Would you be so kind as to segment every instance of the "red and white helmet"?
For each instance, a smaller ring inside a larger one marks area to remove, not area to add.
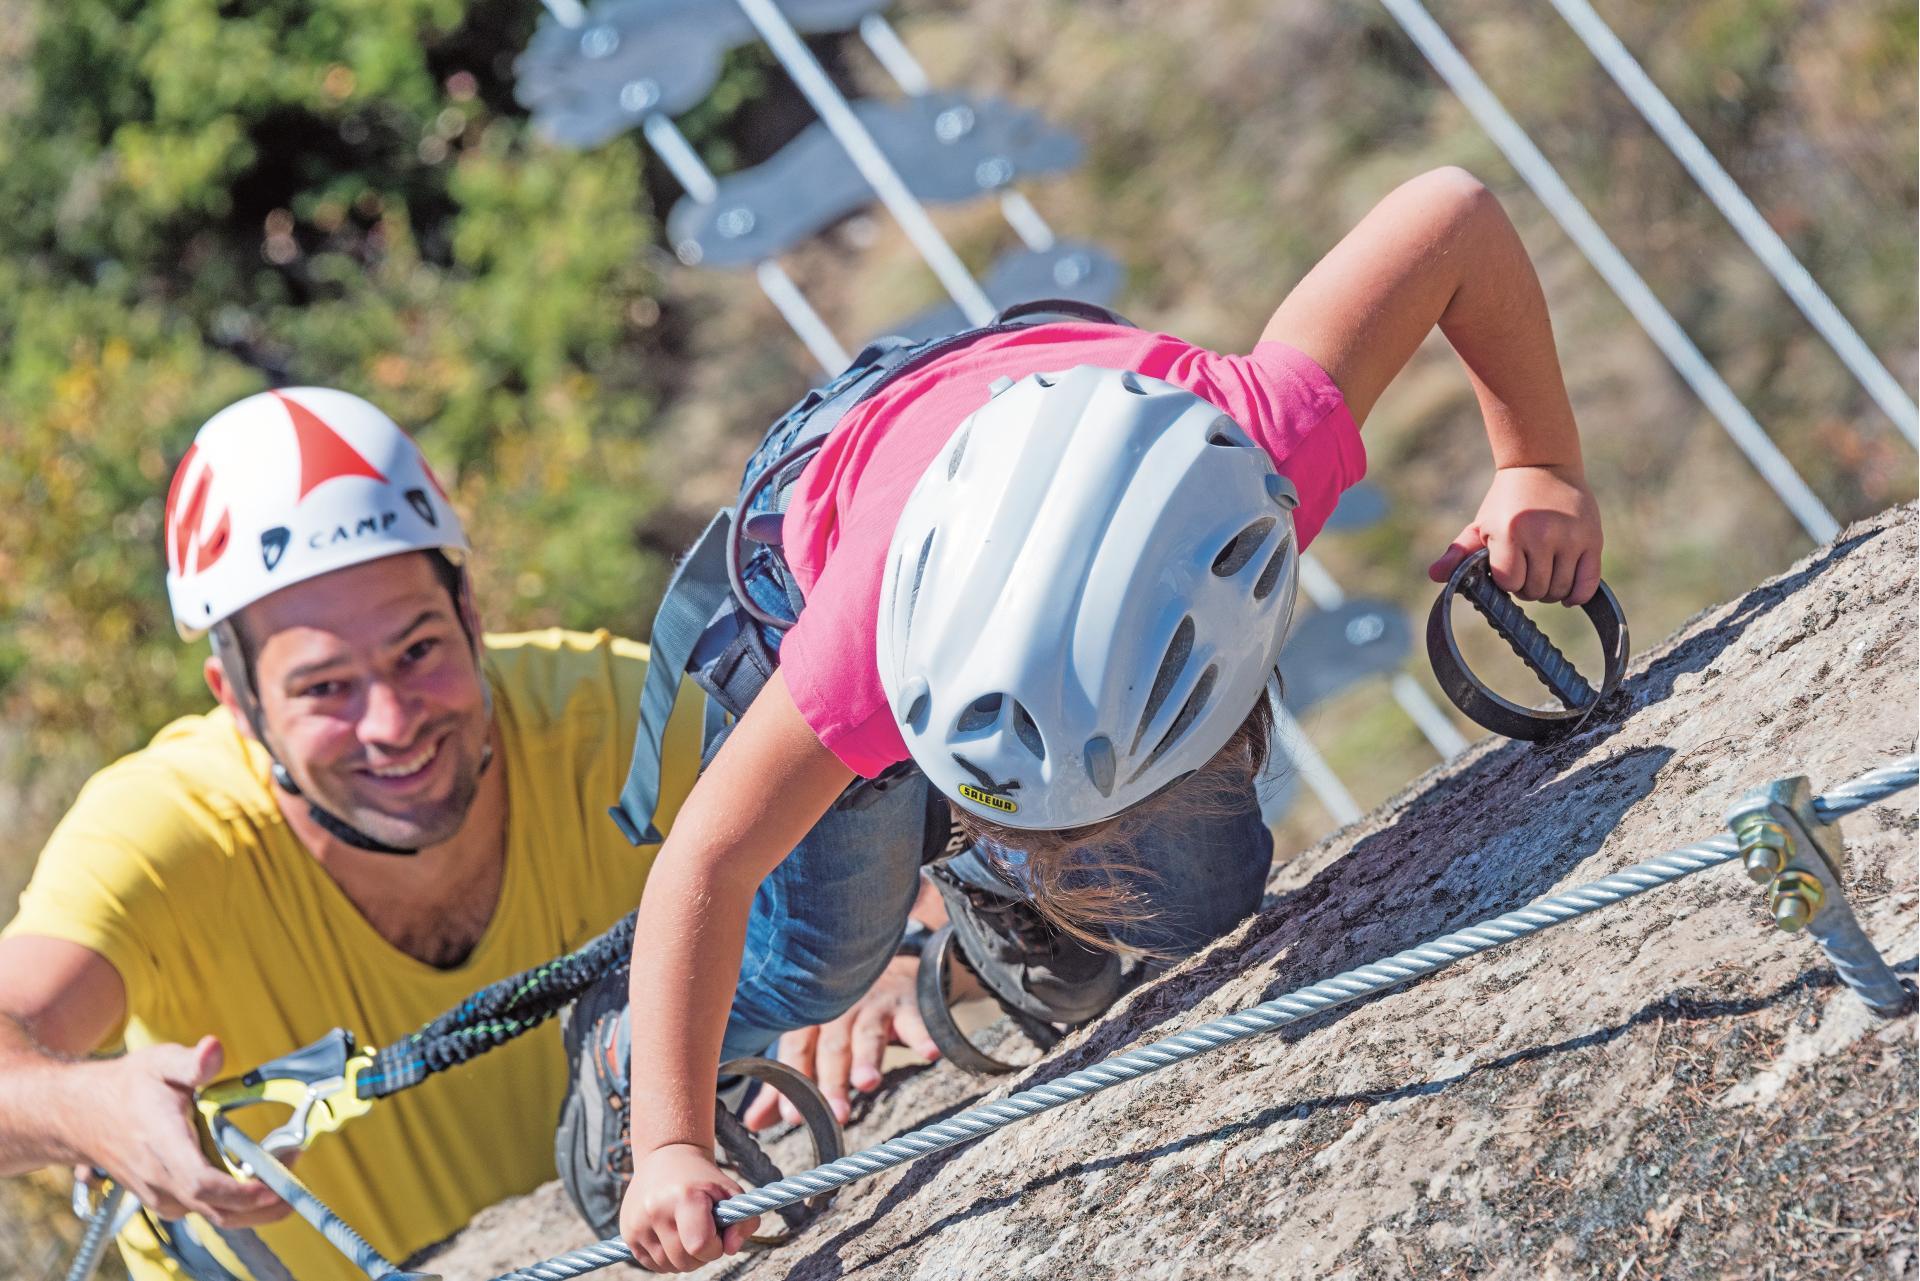
[[[177,628],[190,641],[247,605],[289,585],[341,568],[404,552],[438,549],[457,562],[470,550],[461,522],[418,448],[387,415],[360,397],[326,388],[296,387],[256,394],[227,407],[202,426],[175,473],[166,504],[165,531],[168,592]]]

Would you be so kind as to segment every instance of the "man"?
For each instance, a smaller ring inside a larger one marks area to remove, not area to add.
[[[232,1178],[203,1152],[192,1115],[192,1090],[347,1027],[375,1046],[399,1038],[488,982],[552,958],[598,934],[638,902],[656,847],[632,849],[604,814],[627,772],[646,651],[608,636],[551,632],[480,639],[460,521],[414,444],[373,405],[338,390],[297,388],[250,396],[203,426],[176,473],[166,508],[167,585],[182,637],[213,636],[204,674],[219,708],[169,724],[147,747],[97,774],[48,841],[16,917],[0,936],[0,1175],[64,1162],[105,1169],[161,1220],[198,1219],[186,1236],[235,1268],[225,1235],[253,1227],[299,1278],[352,1280],[358,1272],[259,1184]],[[455,1231],[478,1209],[553,1177],[553,1130],[567,1075],[555,1028],[546,1027],[377,1106],[300,1157],[300,1176],[387,1256],[398,1259]],[[669,818],[698,767],[699,711],[690,698],[668,731]],[[136,1218],[121,1243],[136,1279],[178,1275],[149,1222]],[[238,1114],[256,1137],[285,1116]]]

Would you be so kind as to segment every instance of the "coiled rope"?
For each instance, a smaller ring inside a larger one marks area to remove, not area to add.
[[[1739,857],[1737,841],[1729,835],[1704,840],[1356,969],[1094,1064],[848,1156],[723,1201],[715,1209],[715,1220],[726,1226],[795,1203],[979,1137],[1114,1086],[1408,982],[1470,957]],[[1911,756],[1863,775],[1814,799],[1815,815],[1824,823],[1842,817],[1920,783],[1920,756]],[[635,1261],[621,1239],[612,1238],[506,1273],[494,1281],[565,1281],[614,1264]]]

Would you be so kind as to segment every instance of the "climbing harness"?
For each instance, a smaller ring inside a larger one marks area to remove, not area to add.
[[[1803,777],[1754,790],[1727,813],[1735,835],[1709,838],[1378,961],[1061,1076],[835,1161],[723,1201],[714,1209],[717,1223],[730,1225],[891,1169],[1169,1066],[1407,983],[1465,959],[1735,859],[1767,870],[1777,924],[1792,932],[1798,913],[1779,904],[1817,883],[1819,904],[1804,925],[1835,964],[1838,977],[1883,1018],[1906,1013],[1914,1006],[1913,989],[1899,980],[1844,906],[1837,820],[1920,783],[1920,757],[1909,756],[1814,798]],[[619,1239],[608,1239],[502,1275],[494,1281],[563,1281],[634,1258]],[[1780,884],[1789,873],[1808,878]]]
[[[1486,549],[1469,556],[1453,571],[1430,611],[1427,626],[1427,651],[1440,686],[1457,708],[1482,727],[1504,736],[1525,741],[1544,741],[1572,734],[1617,687],[1624,675],[1630,654],[1627,620],[1618,599],[1603,581],[1582,609],[1595,628],[1604,654],[1604,673],[1597,691],[1513,600],[1493,582]],[[1560,709],[1528,709],[1498,694],[1468,667],[1453,631],[1451,607],[1456,597],[1466,600],[1506,642],[1561,705]]]
[[[749,463],[735,507],[717,513],[670,580],[650,632],[650,656],[629,774],[611,817],[635,846],[664,839],[652,822],[658,804],[664,735],[686,674],[708,695],[705,757],[709,759],[731,718],[739,717],[776,670],[781,635],[792,626],[806,603],[781,553],[782,523],[792,487],[845,415],[895,381],[986,336],[1062,318],[1133,327],[1129,321],[1104,308],[1059,298],[1022,303],[1004,310],[987,325],[920,342],[889,336],[866,346],[841,374],[806,394],[771,426]],[[856,779],[837,804],[855,808],[913,770],[906,762],[875,779]]]

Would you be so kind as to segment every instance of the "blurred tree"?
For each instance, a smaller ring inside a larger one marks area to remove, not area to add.
[[[262,0],[79,0],[35,10],[0,101],[0,389],[0,716],[30,733],[29,759],[101,759],[136,746],[165,718],[199,704],[197,658],[174,639],[162,589],[158,520],[167,477],[198,423],[227,401],[274,383],[323,383],[366,394],[417,434],[469,518],[479,550],[480,590],[493,625],[604,625],[642,633],[661,568],[637,546],[632,529],[658,495],[644,439],[655,410],[656,231],[636,143],[623,138],[585,156],[540,144],[511,100],[511,60],[530,35],[537,7],[489,0]],[[751,70],[731,76],[726,103],[741,104],[754,80]],[[691,121],[697,138],[725,127],[725,111]]]

